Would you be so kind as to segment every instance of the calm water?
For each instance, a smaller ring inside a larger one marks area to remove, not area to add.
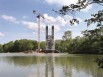
[[[97,57],[103,58],[103,56],[93,55],[78,55],[62,54],[22,54],[18,53],[20,54],[15,53],[11,54],[12,53],[8,53],[4,54],[0,54],[0,77],[103,77],[103,69],[99,69],[97,65],[94,61]]]

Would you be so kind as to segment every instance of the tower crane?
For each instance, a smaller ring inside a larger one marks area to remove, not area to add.
[[[38,21],[38,53],[40,50],[40,18],[47,19],[49,22],[50,20],[46,18],[41,14],[38,12],[34,10],[33,9],[33,13],[37,15]]]

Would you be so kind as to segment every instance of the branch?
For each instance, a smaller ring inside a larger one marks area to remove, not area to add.
[[[81,11],[81,9],[85,9],[88,5],[95,3],[98,3],[98,4],[103,6],[103,5],[99,3],[102,3],[103,3],[103,1],[96,0],[90,1],[92,0],[78,0],[78,3],[74,4],[71,4],[67,6],[63,6],[59,11],[52,10],[57,13],[58,13],[58,14],[63,16],[68,14],[69,13],[73,14],[73,19],[70,20],[70,25],[74,25],[74,23],[78,23],[79,25],[78,21],[79,23],[79,20],[74,18],[76,10],[77,11]],[[87,26],[91,24],[89,23],[95,23],[97,20],[97,17],[95,20],[95,17],[87,20],[86,21],[87,23],[88,21]],[[98,21],[102,21],[102,19],[98,20]]]

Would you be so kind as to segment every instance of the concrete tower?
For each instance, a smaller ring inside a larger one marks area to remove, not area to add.
[[[54,26],[52,26],[52,30],[51,35],[48,35],[48,26],[46,26],[46,50],[49,52],[56,50],[55,49],[54,36]]]

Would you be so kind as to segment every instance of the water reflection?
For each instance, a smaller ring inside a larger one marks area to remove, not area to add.
[[[21,55],[17,56],[19,55],[13,56],[14,55],[8,56],[0,56],[0,77],[103,77],[103,71],[102,69],[98,69],[98,65],[93,61],[98,57],[103,57],[103,56],[91,55],[72,55],[56,54],[43,54],[29,55],[29,57],[27,54],[20,56]]]
[[[97,56],[87,55],[80,55],[76,56],[78,55],[72,55],[74,56],[70,56],[66,57],[68,56],[62,57],[57,57],[56,60],[56,64],[61,66],[63,70],[65,76],[63,77],[102,77],[103,75],[103,70],[97,68],[99,67],[97,65],[94,61]],[[102,55],[101,57],[103,57]]]
[[[55,59],[53,55],[53,52],[52,54],[48,54],[51,56],[47,56],[46,59],[45,72],[45,77],[54,77],[54,69]],[[46,55],[48,55],[47,53]],[[49,76],[50,75],[52,76]]]
[[[40,62],[40,57],[37,57],[37,77],[41,77],[39,76],[40,74],[40,68],[39,70]]]

